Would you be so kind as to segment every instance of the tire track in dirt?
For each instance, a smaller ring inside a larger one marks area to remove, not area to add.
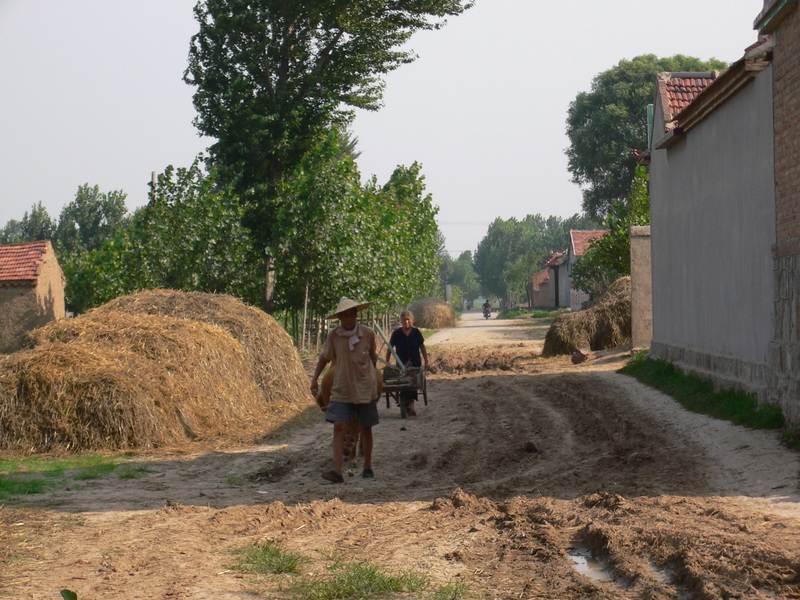
[[[629,495],[697,492],[708,488],[704,475],[704,460],[696,445],[689,442],[679,432],[657,423],[636,409],[614,385],[591,373],[538,376],[492,376],[478,383],[466,400],[470,407],[467,430],[478,433],[448,448],[444,465],[449,468],[452,464],[464,465],[465,476],[453,483],[472,493],[500,500],[518,494],[571,498],[602,489],[608,492]],[[493,398],[502,398],[502,403],[494,402]]]

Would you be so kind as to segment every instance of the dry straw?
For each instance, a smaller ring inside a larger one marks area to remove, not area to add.
[[[597,305],[591,308],[574,313],[564,313],[556,317],[546,335],[542,355],[549,356],[572,354],[578,350],[589,350],[596,351],[614,348],[631,343],[631,277],[623,277],[614,282]]]
[[[427,329],[431,329],[452,328],[456,326],[456,320],[455,313],[451,305],[438,298],[423,298],[411,304],[410,309],[414,315],[414,322],[415,326]]]
[[[229,296],[156,290],[118,299],[83,316],[54,322],[29,334],[29,347],[5,358],[0,367],[0,449],[31,452],[134,449],[179,445],[195,439],[220,443],[256,441],[311,404],[304,370],[289,336],[271,317]]]

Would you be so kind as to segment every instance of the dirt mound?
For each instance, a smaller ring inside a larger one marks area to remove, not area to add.
[[[423,298],[411,304],[410,309],[414,315],[414,322],[417,327],[428,329],[434,329],[451,328],[456,326],[456,317],[452,305],[437,298]]]
[[[525,343],[517,344],[502,344],[488,345],[463,349],[459,348],[450,348],[429,353],[431,372],[439,374],[461,374],[485,371],[516,371],[526,368],[538,357],[537,348]]]
[[[624,277],[619,279],[609,287],[607,292],[596,306],[576,313],[563,313],[556,317],[546,335],[542,355],[549,356],[572,354],[579,350],[604,350],[621,346],[631,343],[631,277]]]
[[[196,440],[214,440],[220,443],[248,443],[257,440],[312,403],[305,389],[306,375],[287,335],[272,318],[251,313],[244,304],[228,296],[215,301],[206,293],[206,310],[201,320],[164,315],[115,311],[107,305],[78,318],[53,322],[29,334],[29,347],[5,358],[0,379],[0,449],[29,452],[135,449],[179,445]],[[210,323],[214,316],[234,330],[248,331],[247,340],[270,340],[277,345],[257,350],[244,346],[227,328]],[[158,297],[181,307],[181,293],[158,291]]]

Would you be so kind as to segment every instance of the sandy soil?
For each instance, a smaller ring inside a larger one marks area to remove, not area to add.
[[[392,571],[419,570],[441,584],[463,580],[474,594],[493,599],[800,599],[800,456],[781,447],[774,432],[752,431],[684,411],[673,400],[615,372],[629,356],[624,349],[591,355],[587,362],[574,366],[568,357],[544,360],[539,356],[545,329],[538,321],[484,321],[475,310],[455,329],[438,332],[427,341],[435,370],[428,377],[428,403],[419,402],[417,418],[402,419],[394,402],[380,401],[381,423],[375,430],[374,479],[363,479],[355,466],[341,486],[323,481],[319,474],[330,467],[331,428],[316,411],[281,438],[245,448],[196,448],[131,458],[126,477],[114,475],[8,503],[0,511],[0,597],[27,599],[57,598],[61,588],[76,590],[80,599],[207,599],[282,598],[278,580],[234,573],[231,549],[274,539],[315,559],[308,572],[322,571],[335,554],[370,561]]]

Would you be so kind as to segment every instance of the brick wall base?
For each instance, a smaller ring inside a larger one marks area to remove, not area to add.
[[[716,389],[737,389],[755,395],[758,402],[762,404],[770,401],[769,391],[770,373],[769,366],[765,363],[754,363],[731,357],[719,356],[707,353],[695,351],[654,341],[651,346],[648,356],[655,359],[664,360],[673,364],[684,372],[713,382]]]
[[[769,392],[772,401],[781,406],[788,424],[800,427],[800,254],[778,256],[775,260],[775,294],[774,335],[769,347],[768,363],[770,368]]]

